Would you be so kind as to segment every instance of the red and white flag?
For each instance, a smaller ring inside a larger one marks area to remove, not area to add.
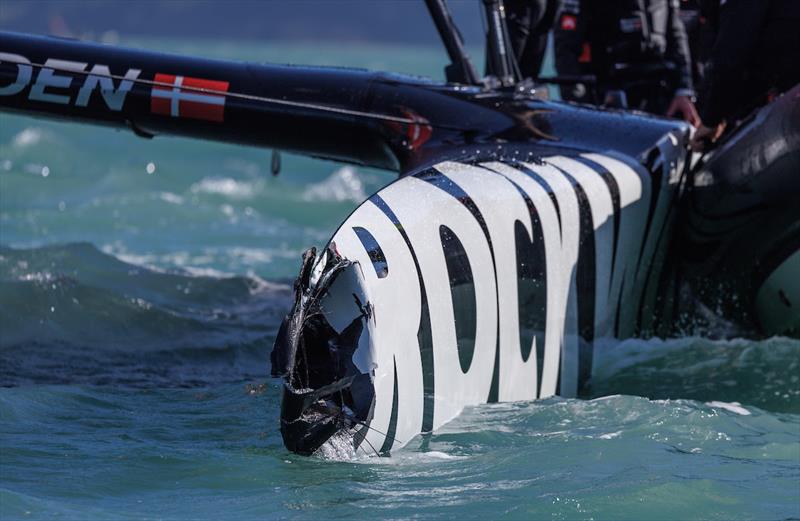
[[[226,96],[229,86],[229,82],[211,80],[157,73],[154,80],[159,85],[154,85],[151,94],[151,113],[167,115],[174,117],[188,118],[220,122],[224,122],[224,112]]]

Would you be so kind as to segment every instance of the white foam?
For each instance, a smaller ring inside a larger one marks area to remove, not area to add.
[[[440,461],[466,460],[469,456],[449,454],[445,452],[435,450],[431,451],[420,452],[401,449],[393,452],[387,457],[376,457],[375,453],[368,446],[365,449],[362,444],[354,462],[373,465],[399,465],[397,466],[422,464]]]
[[[347,434],[336,434],[330,438],[317,450],[316,454],[327,460],[340,461],[353,461],[356,457],[356,451],[354,447],[352,438]]]
[[[160,192],[158,195],[159,199],[170,204],[181,205],[184,203],[184,199],[182,196],[169,192]]]
[[[16,134],[13,139],[12,144],[14,148],[22,148],[38,144],[42,140],[43,134],[42,130],[34,127],[29,127]]]
[[[462,459],[458,456],[457,456],[438,451],[431,451],[423,453],[425,457],[432,459],[453,460],[458,459]]]
[[[258,186],[252,182],[239,181],[232,178],[227,178],[212,177],[203,179],[199,182],[194,184],[190,187],[190,191],[195,194],[199,193],[216,194],[239,200],[253,198],[257,192]]]
[[[220,279],[235,277],[235,274],[208,267],[203,267],[185,266],[181,268],[189,274],[193,276]]]
[[[746,416],[753,414],[748,410],[741,406],[740,402],[730,402],[712,401],[706,403],[706,405],[715,408],[723,409],[733,413]]]
[[[307,187],[302,195],[302,199],[309,202],[322,201],[342,202],[349,201],[360,203],[366,199],[367,195],[364,188],[364,184],[356,169],[350,166],[346,166],[336,170],[327,178],[321,182],[313,184]]]
[[[598,397],[590,400],[588,401],[595,402],[604,401],[622,397],[622,395],[618,394],[611,394],[613,395],[609,395]]]

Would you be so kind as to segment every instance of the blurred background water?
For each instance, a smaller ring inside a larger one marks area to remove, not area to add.
[[[418,438],[390,457],[296,457],[283,448],[278,430],[279,382],[268,378],[268,354],[281,319],[290,305],[292,280],[304,248],[323,245],[341,221],[366,197],[395,177],[387,173],[284,154],[281,176],[271,176],[269,151],[175,138],[139,139],[130,133],[0,114],[0,519],[237,519],[378,517],[382,518],[713,519],[800,519],[800,341],[788,338],[713,340],[690,334],[679,339],[626,340],[599,352],[593,401],[555,399],[474,407],[439,431]],[[311,43],[127,37],[124,45],[230,59],[353,66],[441,77],[441,49],[409,43],[343,43],[326,47]]]

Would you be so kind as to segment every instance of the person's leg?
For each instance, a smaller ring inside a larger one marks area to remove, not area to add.
[[[535,14],[535,5],[539,0],[506,0],[504,3],[506,24],[509,36],[515,57],[519,63],[527,44],[531,31],[535,24],[533,16]]]
[[[554,23],[560,2],[559,0],[527,0],[526,3],[529,7],[529,29],[527,38],[521,52],[517,53],[519,67],[524,77],[538,77],[547,47],[549,33]]]

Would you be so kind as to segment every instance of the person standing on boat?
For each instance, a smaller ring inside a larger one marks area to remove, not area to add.
[[[564,0],[555,27],[556,68],[560,76],[592,76],[596,78],[595,86],[580,81],[569,88],[562,88],[562,98],[571,101],[594,103],[602,102],[669,116],[679,115],[695,127],[701,122],[695,107],[690,54],[687,37],[680,15],[678,0]]]
[[[686,31],[690,51],[693,80],[697,93],[697,99],[703,99],[702,89],[711,53],[716,35],[716,10],[712,4],[717,4],[717,0],[680,0],[680,16]]]
[[[701,105],[702,124],[694,135],[691,145],[695,151],[701,151],[720,137],[728,126],[800,82],[800,0],[713,0],[711,7],[717,27],[716,36],[708,65]]]
[[[510,41],[520,70],[523,77],[535,78],[539,76],[547,46],[548,36],[553,26],[559,7],[559,0],[505,0],[504,5],[506,21]]]

